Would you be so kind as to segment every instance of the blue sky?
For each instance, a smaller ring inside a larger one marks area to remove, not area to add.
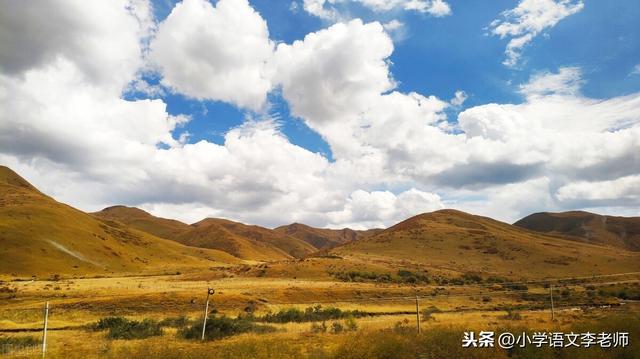
[[[395,11],[389,14],[375,12],[361,6],[350,6],[350,15],[368,21],[387,22],[398,18],[406,25],[406,35],[399,41],[394,42],[395,49],[390,58],[392,74],[400,91],[432,94],[444,99],[452,98],[456,90],[463,90],[469,96],[462,108],[447,111],[451,121],[455,121],[458,112],[467,107],[489,103],[520,103],[524,100],[517,87],[539,71],[553,71],[566,66],[580,66],[583,70],[584,94],[598,99],[628,94],[640,90],[640,76],[629,75],[640,60],[640,33],[637,22],[640,17],[640,3],[632,0],[616,1],[586,1],[582,11],[565,19],[536,38],[524,51],[524,61],[515,68],[504,66],[502,62],[506,40],[488,34],[487,27],[500,13],[517,5],[516,1],[449,1],[453,16],[434,17],[423,14]],[[176,132],[189,131],[191,143],[204,139],[222,144],[226,130],[243,124],[248,111],[223,102],[191,100],[183,95],[170,93],[162,97],[173,114],[190,114],[193,120]],[[256,0],[250,3],[267,22],[271,38],[279,42],[291,43],[296,40],[302,40],[306,34],[327,27],[330,23],[299,9],[293,12],[289,1]],[[308,149],[331,157],[331,149],[321,137],[302,122],[290,116],[287,104],[277,92],[268,98],[273,107],[271,112],[281,123],[283,133],[294,143]],[[154,12],[158,20],[166,18],[176,3],[170,1],[158,0],[153,2]]]
[[[385,227],[422,212],[450,207],[511,222],[536,211],[586,210],[606,214],[639,216],[640,199],[640,5],[637,1],[543,0],[497,1],[417,0],[307,0],[285,1],[253,0],[116,0],[96,3],[11,2],[0,13],[0,32],[4,46],[0,56],[0,159],[54,198],[91,212],[116,203],[140,207],[156,215],[191,222],[214,216],[272,227],[297,221],[323,227]]]

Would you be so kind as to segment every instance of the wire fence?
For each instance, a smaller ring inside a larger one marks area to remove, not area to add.
[[[572,277],[550,278],[537,280],[468,284],[460,285],[400,286],[387,289],[403,291],[398,294],[368,292],[364,291],[354,295],[351,288],[340,288],[322,291],[323,297],[319,298],[287,300],[269,300],[254,296],[244,296],[229,298],[213,296],[212,307],[218,310],[244,310],[247,305],[266,308],[275,308],[287,306],[322,305],[331,305],[335,306],[355,304],[369,305],[380,303],[389,303],[411,305],[416,300],[424,303],[441,302],[457,298],[481,299],[488,303],[495,298],[516,298],[526,302],[519,307],[538,308],[550,301],[550,295],[553,290],[557,307],[587,305],[610,305],[615,303],[611,301],[599,300],[592,298],[583,298],[584,291],[577,296],[575,292],[567,298],[561,295],[561,288],[568,286],[577,286],[599,288],[613,285],[634,284],[640,283],[640,278],[602,282],[597,280],[636,276],[640,276],[640,272],[620,273]],[[42,316],[42,308],[33,305],[22,307],[17,303],[6,307],[0,304],[0,319],[9,322],[31,322]],[[85,302],[64,297],[51,297],[53,308],[57,307],[66,311],[88,307],[92,301],[100,301],[100,295]],[[137,293],[118,294],[110,293],[104,297],[112,302],[111,309],[121,298],[136,299]],[[161,290],[166,286],[147,284],[145,292]],[[184,291],[195,289],[206,289],[200,282],[199,285],[175,288]],[[467,311],[474,308],[451,308],[449,311]],[[493,309],[488,304],[474,309],[481,310]],[[539,285],[535,287],[525,287],[521,289],[509,288],[516,285],[523,286]],[[201,299],[191,300],[194,307],[199,305]],[[226,288],[216,288],[219,294]],[[9,328],[3,328],[0,321],[0,332]],[[260,293],[265,297],[269,297],[268,293]],[[304,292],[302,298],[310,294]],[[300,295],[300,293],[293,293],[290,295]],[[122,309],[127,309],[125,304]]]
[[[402,291],[398,293],[384,293],[362,292],[355,295],[346,282],[344,288],[324,289],[322,298],[311,298],[296,300],[267,300],[248,296],[231,300],[219,295],[226,287],[219,287],[216,295],[211,296],[210,308],[212,312],[221,311],[243,313],[256,310],[267,312],[284,310],[288,307],[314,307],[319,306],[363,308],[371,308],[357,312],[364,317],[389,316],[415,316],[418,324],[421,315],[497,311],[549,311],[553,318],[555,312],[582,310],[589,308],[612,308],[624,305],[628,302],[616,296],[593,296],[599,288],[630,285],[637,286],[640,294],[640,272],[621,273],[493,283],[477,283],[458,285],[409,285],[385,288]],[[49,311],[43,305],[35,305],[33,301],[21,300],[32,304],[23,307],[19,303],[6,306],[6,302],[0,302],[0,354],[12,353],[33,354],[44,350],[45,333],[44,326],[53,331],[87,329],[89,316],[75,315],[90,308],[90,302],[64,296],[52,298]],[[147,315],[151,312],[158,314],[153,305],[141,309],[129,307],[131,302],[122,299],[134,300],[144,298],[135,293],[122,294],[110,293],[107,298],[112,304],[108,312],[115,314]],[[148,283],[131,287],[147,291],[161,291],[167,288],[191,292],[195,289],[202,289],[202,296],[206,294],[203,283],[189,283],[185,285],[156,285]],[[203,302],[192,300],[191,304],[181,315],[203,318]],[[25,335],[11,342],[2,341],[8,335]],[[458,298],[469,299],[456,306],[450,305]],[[351,293],[352,297],[332,297],[332,292],[343,296]],[[93,320],[99,319],[98,312],[92,311]],[[30,283],[21,283],[26,287]]]

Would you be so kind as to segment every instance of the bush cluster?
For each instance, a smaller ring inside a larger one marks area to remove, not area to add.
[[[31,336],[11,336],[7,337],[3,336],[0,336],[0,354],[8,354],[12,352],[17,351],[23,350],[29,348],[33,348],[37,347],[41,344],[40,340],[35,337]]]
[[[142,339],[154,336],[159,336],[163,334],[162,327],[158,321],[148,318],[141,321],[132,320],[122,317],[105,317],[107,318],[102,318],[91,326],[91,329],[95,331],[108,330],[107,338],[112,339]]]
[[[344,322],[344,324],[338,321],[332,322],[329,328],[324,320],[320,323],[315,322],[311,324],[311,329],[310,329],[312,333],[325,333],[329,330],[330,333],[335,334],[339,334],[343,332],[352,331],[356,331],[358,328],[356,321],[353,317],[348,317]]]
[[[312,307],[307,307],[304,311],[297,308],[289,308],[273,313],[268,313],[256,319],[260,321],[275,323],[301,322],[322,321],[326,320],[339,319],[350,317],[362,317],[368,315],[368,313],[355,310],[354,311],[348,310],[344,311],[338,308],[332,307],[323,308],[320,304]]]
[[[276,327],[256,324],[248,317],[231,318],[224,316],[215,316],[207,319],[205,334],[205,340],[213,340],[231,336],[248,332],[261,333],[268,333],[276,331]],[[201,339],[203,324],[203,318],[194,324],[183,328],[179,329],[178,336],[187,339]]]

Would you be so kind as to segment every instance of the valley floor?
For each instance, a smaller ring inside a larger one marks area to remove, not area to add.
[[[30,345],[8,344],[0,352],[15,357],[39,357],[44,302],[49,301],[50,307],[47,357],[81,358],[96,357],[248,357],[349,357],[349,342],[360,343],[362,348],[353,347],[355,357],[386,357],[383,352],[357,355],[358,350],[375,346],[359,342],[357,338],[383,336],[391,348],[410,339],[419,343],[435,339],[428,336],[442,334],[443,346],[450,345],[459,349],[464,331],[509,328],[521,330],[570,330],[577,325],[594,326],[600,321],[617,318],[618,330],[626,330],[637,336],[639,332],[640,296],[639,274],[632,274],[557,282],[553,290],[555,321],[551,320],[550,287],[545,283],[512,284],[414,285],[391,283],[347,282],[324,279],[293,279],[237,276],[224,278],[194,274],[176,274],[98,278],[54,278],[50,280],[20,280],[6,278],[0,285],[0,343],[21,343],[16,338],[31,338]],[[258,317],[292,308],[302,309],[317,306],[360,311],[353,328],[332,335],[332,323],[346,324],[343,318],[326,320],[327,332],[312,329],[312,322],[267,323],[276,330],[266,334],[245,333],[218,340],[203,342],[179,338],[174,327],[165,328],[161,336],[133,340],[107,339],[105,332],[87,330],[88,326],[102,318],[120,316],[141,321],[146,318],[161,320],[185,315],[192,320],[202,320],[208,286],[216,290],[211,299],[212,317],[224,315],[231,317],[252,315]],[[422,335],[416,338],[416,296],[420,310]],[[500,357],[500,353],[490,350],[475,350],[473,355],[480,357]],[[631,337],[631,346],[638,347],[637,338]]]

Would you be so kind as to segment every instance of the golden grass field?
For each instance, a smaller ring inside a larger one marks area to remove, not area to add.
[[[311,333],[310,323],[275,323],[278,332],[266,334],[244,334],[206,343],[178,338],[174,329],[168,328],[161,337],[135,340],[115,340],[106,338],[104,332],[91,332],[81,327],[108,316],[123,316],[133,319],[153,318],[159,320],[184,314],[193,319],[202,318],[207,286],[215,288],[217,293],[212,296],[212,308],[228,316],[243,314],[246,307],[255,303],[257,314],[293,307],[303,308],[318,304],[379,314],[355,319],[358,327],[357,333],[364,335],[394,328],[399,322],[414,331],[416,326],[415,295],[419,295],[421,308],[435,306],[444,312],[432,314],[432,319],[420,322],[423,331],[452,330],[461,335],[463,330],[479,330],[515,326],[522,328],[567,328],[577,323],[615,316],[631,316],[639,314],[640,304],[633,302],[622,302],[618,298],[604,297],[590,303],[584,295],[588,284],[600,288],[620,288],[640,292],[639,275],[595,278],[585,283],[562,285],[555,290],[555,321],[551,321],[549,289],[535,283],[529,285],[528,290],[508,290],[469,285],[432,286],[410,286],[402,284],[360,283],[338,282],[334,280],[241,277],[215,278],[215,270],[208,279],[199,272],[185,274],[90,278],[63,278],[53,281],[16,281],[6,277],[3,285],[17,289],[14,298],[4,294],[0,307],[0,337],[40,336],[41,332],[10,332],[6,330],[25,329],[41,330],[43,323],[43,303],[48,300],[51,305],[49,320],[48,357],[83,358],[120,357],[157,351],[161,358],[172,353],[194,353],[195,357],[209,350],[236,350],[265,357],[312,355],[315,350],[329,357],[332,350],[338,350],[342,342],[355,334]],[[38,347],[9,353],[12,357],[39,357]],[[519,320],[505,319],[505,307],[523,308],[517,311],[523,317]],[[535,296],[532,300],[523,299],[522,292]],[[561,291],[568,289],[572,293],[563,297]],[[430,294],[438,288],[445,288],[436,295]],[[282,352],[267,351],[279,347]]]

